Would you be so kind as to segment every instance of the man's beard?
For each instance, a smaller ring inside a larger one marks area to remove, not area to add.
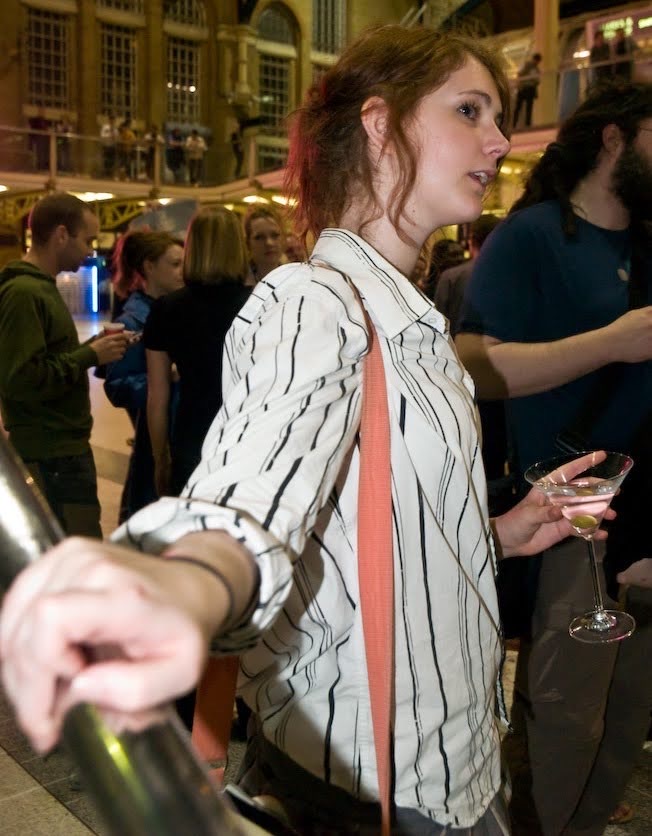
[[[618,197],[635,221],[652,221],[652,163],[629,142],[626,146],[616,164],[612,177],[612,192]]]

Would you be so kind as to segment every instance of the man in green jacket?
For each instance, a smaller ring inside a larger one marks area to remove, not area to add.
[[[33,244],[24,259],[8,263],[0,274],[0,402],[3,422],[12,444],[26,464],[67,534],[102,537],[95,467],[89,441],[92,423],[87,370],[93,366],[118,360],[124,355],[128,342],[126,334],[102,336],[80,346],[74,322],[57,288],[55,276],[62,271],[75,271],[92,251],[99,229],[97,217],[82,201],[67,193],[52,193],[38,202],[29,216]]]

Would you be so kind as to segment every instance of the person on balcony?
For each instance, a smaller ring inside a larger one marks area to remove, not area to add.
[[[100,130],[100,138],[102,146],[103,173],[106,178],[112,178],[116,177],[117,146],[119,135],[119,130],[116,121],[116,117],[111,114],[102,126]]]
[[[591,84],[598,84],[611,78],[612,74],[612,67],[610,62],[611,56],[611,50],[609,45],[606,41],[602,30],[595,32],[593,44],[590,51],[590,61],[591,65],[590,78]]]
[[[189,176],[191,184],[195,186],[199,185],[202,175],[203,158],[207,148],[205,140],[199,133],[197,129],[192,129],[191,134],[186,138],[185,147],[186,155],[188,163]]]
[[[34,162],[35,166],[38,171],[47,171],[49,167],[49,137],[46,132],[50,130],[50,123],[45,115],[45,111],[43,107],[39,107],[37,114],[28,119],[29,127],[36,133],[30,133],[29,138],[29,144],[34,156]]]
[[[532,114],[534,99],[537,98],[540,79],[540,66],[542,59],[541,53],[534,53],[531,58],[524,63],[518,73],[518,79],[517,94],[514,114],[513,127],[517,127],[522,107],[525,103],[525,126],[530,127],[532,120]]]
[[[125,119],[119,128],[118,144],[119,174],[120,178],[130,180],[134,178],[136,157],[136,135],[133,129],[131,119]]]
[[[625,80],[631,80],[634,66],[633,55],[637,48],[632,38],[625,35],[625,29],[621,28],[617,30],[612,46],[613,68],[613,76],[621,78]]]
[[[59,120],[55,123],[55,130],[57,134],[57,170],[63,173],[70,173],[72,170],[71,146],[70,135],[74,133],[75,127],[69,114],[63,114]]]

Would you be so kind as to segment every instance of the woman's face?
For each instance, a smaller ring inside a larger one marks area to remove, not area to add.
[[[254,219],[251,223],[248,244],[251,257],[259,274],[265,274],[279,265],[282,253],[282,232],[278,224],[270,218],[260,217]]]
[[[171,245],[166,251],[156,262],[145,262],[145,268],[147,284],[147,292],[152,298],[157,298],[182,287],[183,283],[182,273],[183,257],[183,248],[178,245]]]
[[[472,221],[481,215],[483,196],[496,174],[497,163],[511,147],[499,128],[502,108],[497,88],[488,70],[473,57],[461,69],[453,73],[443,85],[422,98],[415,111],[408,133],[416,149],[418,161],[415,185],[406,205],[406,213],[425,238],[435,229],[445,225]]]

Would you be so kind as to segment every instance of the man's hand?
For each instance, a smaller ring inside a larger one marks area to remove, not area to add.
[[[644,558],[634,563],[625,570],[617,575],[617,581],[621,584],[652,588],[652,558]]]
[[[652,305],[641,308],[630,310],[605,328],[605,338],[614,351],[614,360],[630,363],[642,362],[652,358]]]
[[[90,343],[90,346],[96,354],[98,359],[96,365],[102,365],[120,360],[124,355],[131,342],[129,332],[121,331],[123,332],[98,337]]]

